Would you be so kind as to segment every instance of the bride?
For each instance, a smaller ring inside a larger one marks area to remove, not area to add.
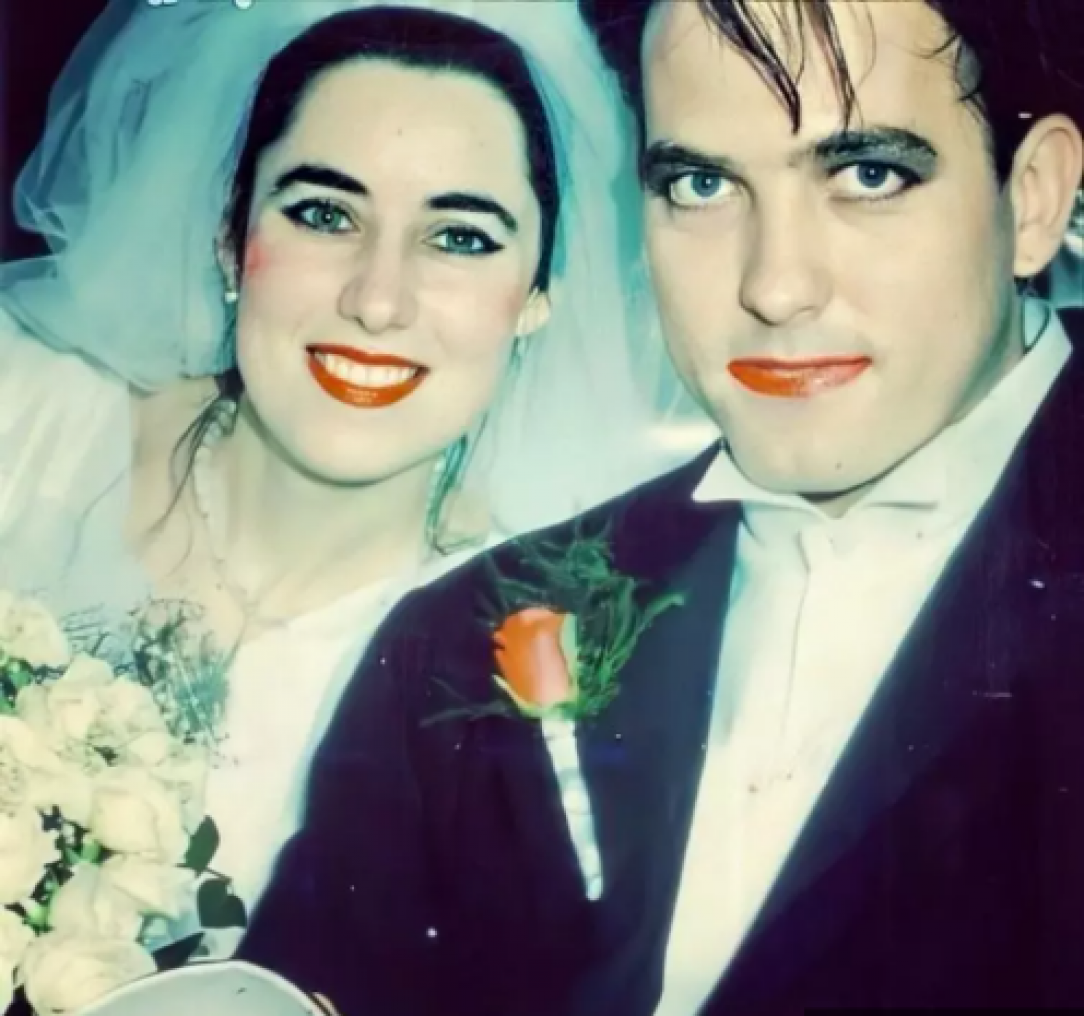
[[[115,619],[151,598],[189,602],[229,661],[227,706],[206,802],[223,838],[215,861],[250,909],[263,890],[279,846],[296,829],[306,762],[366,641],[396,599],[504,536],[566,517],[642,478],[647,414],[638,408],[635,358],[626,345],[621,237],[612,186],[624,153],[618,104],[572,3],[415,1],[388,7],[350,0],[232,4],[184,0],[163,7],[114,2],[82,43],[55,88],[46,135],[16,188],[21,224],[46,236],[52,256],[4,266],[0,281],[0,586],[35,591],[66,617],[88,609]]]

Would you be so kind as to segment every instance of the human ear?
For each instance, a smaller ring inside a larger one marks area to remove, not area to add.
[[[1015,242],[1013,270],[1016,277],[1027,278],[1038,274],[1054,259],[1063,243],[1084,169],[1084,141],[1078,128],[1067,116],[1054,115],[1037,122],[1018,148],[1013,165],[1010,188],[1014,219]]]
[[[549,293],[537,289],[533,290],[517,320],[516,329],[516,337],[526,337],[538,331],[549,321],[552,311],[552,306]]]

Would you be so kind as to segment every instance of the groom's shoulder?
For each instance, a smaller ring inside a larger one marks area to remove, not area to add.
[[[558,551],[586,538],[604,536],[619,559],[628,544],[648,539],[666,516],[686,508],[715,451],[714,447],[679,467],[670,470],[565,521],[518,536],[499,545],[467,566],[480,574],[495,565],[514,565],[521,559],[542,547]],[[450,575],[450,579],[466,579],[469,572],[462,569],[462,576]]]
[[[425,619],[435,612],[443,616],[463,608],[492,585],[495,576],[515,574],[542,549],[548,555],[559,554],[585,539],[605,538],[619,567],[630,557],[629,550],[652,540],[672,517],[680,515],[690,502],[697,485],[717,451],[713,446],[687,463],[640,484],[621,494],[568,520],[512,538],[480,553],[432,583],[408,596],[396,613],[400,618],[413,617],[413,628],[426,627]]]

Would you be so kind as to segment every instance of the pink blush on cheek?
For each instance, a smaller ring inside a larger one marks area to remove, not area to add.
[[[244,274],[249,275],[258,273],[265,267],[267,259],[265,245],[254,235],[248,242],[246,246],[244,261]]]

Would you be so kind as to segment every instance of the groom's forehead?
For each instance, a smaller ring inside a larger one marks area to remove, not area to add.
[[[946,23],[926,2],[883,4],[861,0],[829,6],[834,50],[827,45],[825,32],[814,30],[811,17],[797,18],[792,5],[765,0],[758,7],[745,9],[754,29],[762,32],[779,65],[769,69],[738,49],[699,2],[656,2],[645,27],[642,49],[644,108],[649,134],[653,125],[666,131],[671,121],[761,120],[778,118],[791,129],[793,122],[784,104],[774,70],[789,78],[798,95],[804,125],[819,113],[822,133],[838,128],[843,105],[839,81],[846,77],[856,89],[856,114],[912,127],[914,118],[937,109],[956,113],[960,95]]]

